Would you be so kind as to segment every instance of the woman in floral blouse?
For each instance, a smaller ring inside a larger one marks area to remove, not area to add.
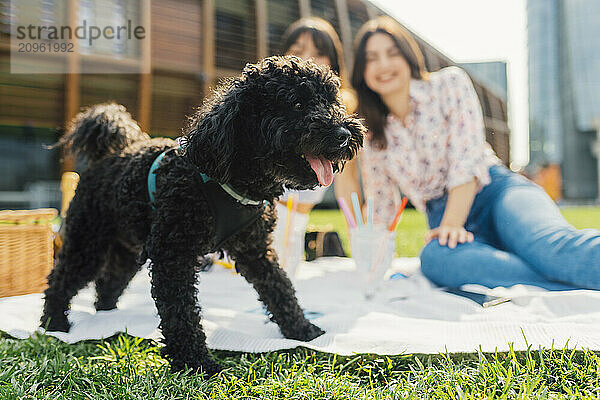
[[[375,199],[374,222],[389,223],[393,217],[397,202],[394,195],[398,187],[419,210],[426,212],[430,229],[426,236],[426,245],[420,255],[422,272],[437,285],[456,287],[466,284],[481,284],[489,287],[528,284],[553,289],[581,288],[600,289],[600,230],[577,230],[567,223],[556,206],[540,187],[504,167],[485,140],[483,118],[479,101],[468,75],[458,67],[449,67],[429,74],[425,71],[423,57],[415,41],[407,31],[390,17],[380,17],[365,24],[358,33],[352,83],[358,94],[359,111],[366,121],[370,133],[360,160],[366,196]],[[352,164],[336,181],[337,195],[344,195],[358,189],[356,166]]]

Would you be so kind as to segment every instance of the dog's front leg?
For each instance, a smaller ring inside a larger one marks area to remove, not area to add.
[[[161,321],[159,326],[164,337],[165,346],[162,351],[163,356],[170,360],[172,371],[178,371],[187,368],[201,370],[209,376],[216,374],[223,368],[213,361],[206,346],[206,338],[201,325],[200,308],[197,302],[196,275],[196,261],[180,257],[176,257],[170,260],[153,260],[151,267],[151,292],[156,304],[157,310]]]
[[[170,360],[172,370],[177,371],[189,368],[198,370],[202,369],[204,373],[210,376],[219,372],[222,368],[213,361],[206,346],[206,337],[202,329],[200,315],[200,308],[197,303],[196,274],[196,260],[180,257],[175,257],[170,260],[153,260],[151,268],[151,292],[155,302],[161,322],[159,326],[164,337],[165,346],[162,351],[163,355]]]
[[[283,335],[287,338],[305,341],[309,341],[323,334],[323,330],[311,323],[306,319],[295,295],[295,291],[286,273],[275,263],[271,261],[266,257],[251,260],[237,257],[236,262],[236,268],[255,289],[258,293],[260,301],[264,304],[271,315],[271,319],[278,324]]]
[[[274,251],[270,246],[269,230],[270,220],[266,218],[261,220],[255,225],[240,233],[236,239],[230,242],[227,250],[236,261],[236,269],[255,289],[258,293],[260,301],[264,304],[271,315],[271,319],[278,324],[282,333],[286,338],[309,341],[321,335],[325,332],[311,323],[306,319],[295,295],[295,291],[290,280],[284,270],[280,268]]]
[[[206,346],[206,338],[201,325],[200,309],[197,296],[197,273],[199,269],[198,254],[202,253],[198,245],[202,243],[202,237],[193,235],[194,230],[189,230],[185,227],[163,223],[158,226],[154,226],[146,246],[146,250],[151,261],[151,294],[154,299],[160,319],[160,328],[164,338],[163,342],[165,346],[162,350],[162,354],[170,361],[172,370],[177,371],[189,368],[203,372],[209,376],[216,374],[223,368],[213,361]]]

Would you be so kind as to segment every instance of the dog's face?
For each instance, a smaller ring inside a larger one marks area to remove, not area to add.
[[[221,180],[227,180],[245,174],[251,175],[261,174],[291,189],[310,189],[319,185],[328,186],[333,181],[333,174],[342,168],[344,163],[354,157],[362,145],[365,129],[358,119],[347,115],[339,93],[340,80],[327,68],[291,56],[267,58],[258,63],[246,66],[241,77],[233,81],[225,91],[214,99],[208,110],[198,120],[199,125],[210,126],[219,132],[213,132],[212,149],[218,154],[214,161],[223,165]],[[194,141],[188,133],[189,150],[194,151]]]
[[[290,189],[310,189],[318,185],[329,186],[333,179],[333,174],[341,169],[346,161],[354,157],[362,145],[364,129],[360,121],[347,115],[339,93],[339,79],[327,68],[292,57],[274,57],[263,60],[260,64],[247,66],[243,73],[254,88],[260,103],[254,110],[257,114],[260,130],[259,141],[269,155],[266,168],[274,178],[278,179]],[[260,84],[255,86],[252,82],[255,78]]]

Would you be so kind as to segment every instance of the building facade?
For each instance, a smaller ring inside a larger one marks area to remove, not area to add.
[[[508,88],[507,63],[503,61],[490,61],[486,62],[479,62],[461,63],[460,66],[467,71],[472,78],[478,81],[503,99],[504,102],[507,102],[508,96]]]
[[[550,164],[560,165],[562,174],[563,198],[574,200],[599,198],[599,166],[597,145],[600,114],[600,3],[596,0],[528,0],[527,6],[528,24],[530,138],[530,163],[533,167]]]
[[[111,100],[124,104],[144,129],[154,136],[179,136],[187,118],[221,79],[237,75],[245,64],[280,52],[282,34],[291,23],[299,18],[312,15],[324,18],[332,24],[339,34],[344,48],[347,67],[352,65],[352,44],[355,34],[365,21],[385,13],[368,1],[356,0],[57,0],[14,0],[12,9],[8,0],[0,0],[0,168],[8,173],[0,175],[0,209],[4,206],[1,196],[23,190],[33,181],[57,181],[61,171],[73,168],[70,162],[59,164],[60,154],[46,150],[41,145],[55,142],[65,124],[84,106]],[[136,18],[151,30],[150,40],[137,47],[110,46],[52,59],[58,63],[69,63],[72,74],[10,74],[10,16],[16,13],[23,15],[30,21],[62,21],[74,26],[85,14],[101,25],[102,17],[110,21]],[[509,136],[505,101],[476,80],[475,86],[483,108],[488,140],[506,163],[509,159]],[[130,66],[136,63],[151,63],[151,74],[81,74],[90,63]],[[418,37],[416,38],[424,53],[428,69],[432,71],[455,63]]]

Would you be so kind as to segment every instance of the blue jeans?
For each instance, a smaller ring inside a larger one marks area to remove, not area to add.
[[[517,284],[533,285],[552,290],[562,290],[578,288],[600,289],[600,231],[592,229],[577,230],[564,219],[556,205],[539,186],[502,166],[491,166],[490,173],[492,181],[477,194],[465,225],[466,229],[474,234],[475,240],[470,243],[459,244],[454,250],[440,245],[437,240],[433,240],[423,248],[420,254],[422,273],[439,286],[457,287],[466,284],[478,284],[489,287],[503,286],[507,287]],[[428,201],[425,207],[430,228],[439,226],[444,212],[447,198],[447,194],[439,198]]]

